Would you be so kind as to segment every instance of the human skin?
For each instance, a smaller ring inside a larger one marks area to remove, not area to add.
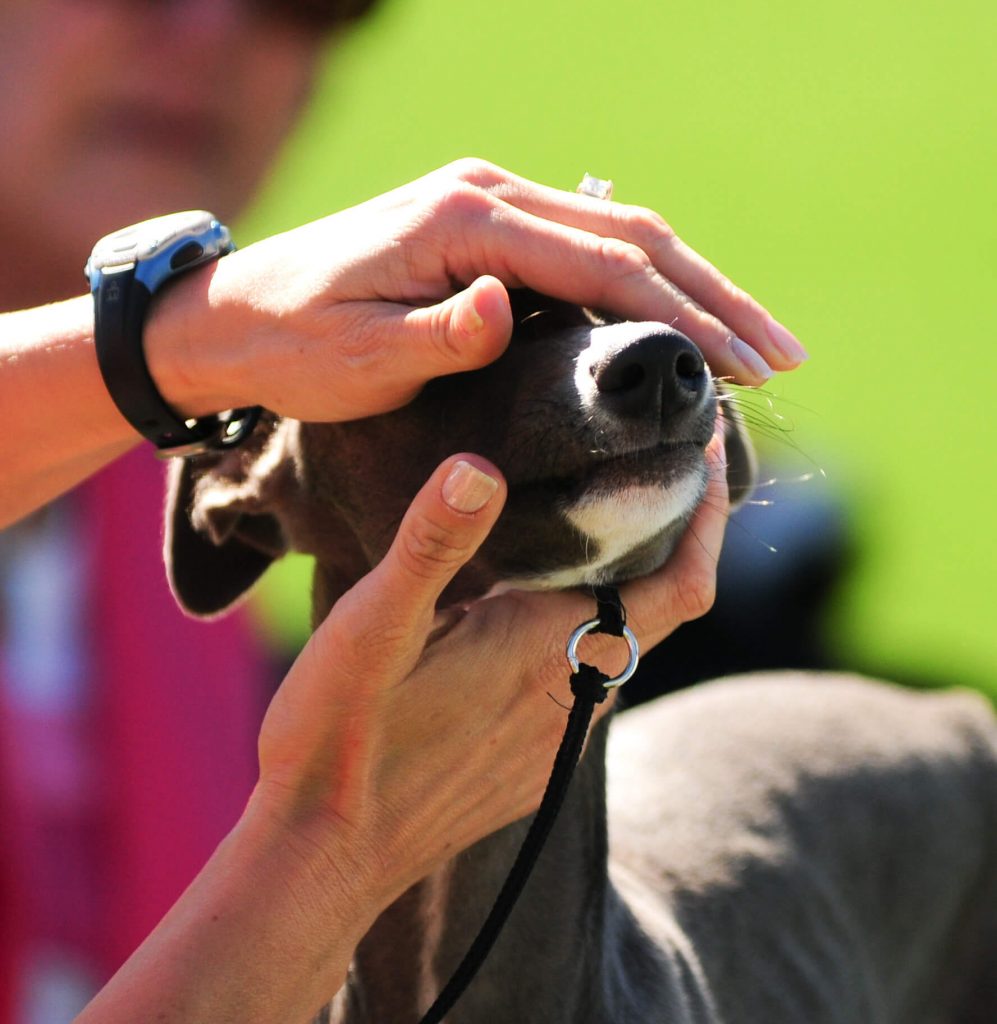
[[[268,712],[260,737],[260,779],[243,817],[161,925],[78,1018],[78,1024],[105,1024],[146,1019],[171,1023],[305,1020],[341,986],[355,946],[377,915],[413,882],[484,835],[532,810],[539,802],[570,699],[562,639],[591,613],[591,602],[579,593],[546,594],[515,592],[475,604],[463,615],[436,614],[435,603],[446,584],[477,548],[500,511],[505,489],[496,468],[470,454],[447,459],[416,497],[386,558],[339,601],[291,669]],[[690,530],[665,569],[621,589],[630,623],[642,644],[650,644],[709,606],[727,507],[722,453],[716,440],[710,450],[711,483]],[[494,491],[476,511],[460,511],[445,500],[490,492],[478,482],[453,482],[457,462],[469,464],[495,481]],[[626,653],[601,636],[584,653],[611,672],[622,667]],[[453,680],[461,679],[460,700],[454,700]]]
[[[550,760],[563,719],[548,692],[566,703],[563,637],[592,611],[579,594],[511,594],[475,605],[464,615],[435,617],[436,598],[481,542],[500,510],[504,490],[499,472],[471,454],[460,460],[483,469],[495,483],[492,495],[478,510],[454,508],[444,500],[456,460],[448,459],[412,505],[385,560],[340,601],[283,681],[260,734],[260,780],[244,815],[170,914],[80,1017],[82,1022],[154,1019],[182,1021],[283,1020],[310,1012],[339,987],[356,943],[377,914],[413,881],[480,837],[535,807]],[[643,643],[653,643],[709,606],[726,511],[723,459],[715,441],[710,457],[715,479],[687,538],[664,571],[624,588],[630,623]],[[40,349],[47,359],[46,382],[65,380],[69,393],[104,411],[109,437],[128,445],[96,375],[85,370],[90,342],[82,302],[76,299],[49,309],[12,315],[6,324],[36,326],[68,309],[80,317],[80,338],[55,345],[44,328],[24,359],[12,359],[0,378],[19,380],[22,400],[31,385],[23,372]],[[446,681],[458,677],[473,680],[461,701],[454,701]],[[491,278],[482,285],[505,316],[501,284]],[[596,639],[586,657],[601,657],[609,641]],[[473,668],[483,663],[501,665],[484,680]],[[622,651],[600,662],[611,672]],[[26,409],[48,404],[20,401]]]
[[[244,208],[309,94],[317,59],[328,39],[290,23],[257,13],[237,0],[173,0],[158,3],[130,0],[6,0],[0,8],[0,159],[0,241],[17,259],[5,259],[0,291],[0,309],[20,309],[79,294],[83,287],[82,266],[95,240],[113,229],[159,214],[203,206],[229,221]]]

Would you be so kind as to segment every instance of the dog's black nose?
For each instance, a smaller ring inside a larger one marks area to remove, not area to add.
[[[629,418],[653,416],[664,419],[699,405],[709,388],[705,362],[698,348],[693,342],[676,330],[659,331],[632,342],[592,365],[591,370],[603,407],[618,416]]]

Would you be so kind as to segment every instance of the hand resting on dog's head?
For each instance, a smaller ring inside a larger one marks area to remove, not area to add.
[[[505,511],[481,549],[444,593],[444,602],[465,602],[504,589],[551,589],[628,580],[651,572],[667,559],[704,494],[708,477],[707,450],[718,424],[725,440],[727,481],[735,497],[745,497],[753,477],[753,460],[743,428],[731,405],[718,402],[718,390],[696,345],[664,324],[613,321],[580,308],[523,290],[511,293],[515,322],[512,342],[502,357],[482,369],[432,380],[409,405],[392,412],[347,423],[306,423],[270,415],[245,448],[184,462],[172,476],[166,556],[172,585],[183,606],[199,615],[217,614],[243,593],[274,558],[290,548],[316,556],[316,619],[383,556],[411,499],[439,462],[457,449],[479,453],[500,468],[509,487]]]

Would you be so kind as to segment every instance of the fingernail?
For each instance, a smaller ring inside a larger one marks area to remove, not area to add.
[[[485,322],[475,305],[473,291],[469,290],[460,296],[458,304],[457,321],[461,330],[468,335],[472,336],[481,332],[485,326]]]
[[[458,460],[442,485],[442,495],[446,503],[456,511],[464,513],[473,513],[484,507],[495,493],[498,487],[497,481],[471,464],[463,460]]]
[[[794,363],[800,363],[805,361],[809,358],[809,354],[799,341],[789,330],[772,318],[769,318],[766,328],[767,334],[773,343],[783,356]]]
[[[731,343],[731,352],[752,378],[760,378],[763,382],[773,377],[773,371],[766,362],[753,348],[740,338],[734,337]]]

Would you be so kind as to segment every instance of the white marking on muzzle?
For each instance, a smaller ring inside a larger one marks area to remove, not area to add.
[[[706,484],[706,471],[694,470],[670,485],[633,485],[614,492],[599,492],[584,496],[571,507],[563,510],[568,522],[592,542],[594,557],[580,564],[539,576],[506,581],[495,585],[486,596],[496,596],[509,590],[559,589],[604,582],[606,569],[692,511],[703,495]]]
[[[598,574],[690,512],[702,497],[706,474],[694,471],[670,485],[633,485],[613,493],[599,493],[584,496],[576,505],[566,510],[567,519],[580,532],[597,543],[598,558],[575,570],[583,575],[577,582],[599,582]]]

